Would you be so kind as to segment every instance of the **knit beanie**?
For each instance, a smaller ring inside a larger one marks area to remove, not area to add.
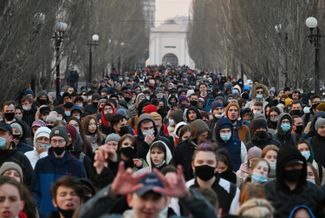
[[[317,119],[315,123],[315,130],[318,131],[316,130],[322,126],[325,126],[325,118],[321,117],[317,118]]]
[[[211,109],[212,111],[217,108],[224,108],[224,106],[221,102],[217,101],[213,101],[211,105]]]
[[[191,132],[194,128],[195,130],[196,128],[197,134],[200,134],[206,131],[210,131],[209,127],[208,126],[203,120],[199,119],[195,120],[190,124]]]
[[[253,158],[261,158],[262,156],[262,150],[256,146],[251,147],[248,151],[247,156],[248,161],[249,160]]]
[[[46,123],[42,120],[36,120],[32,123],[32,127],[45,127],[46,125]]]
[[[38,128],[34,135],[34,144],[35,144],[37,139],[40,137],[45,137],[50,138],[51,129],[50,129],[47,127],[42,127]]]
[[[258,118],[253,120],[252,127],[254,131],[258,129],[264,128],[262,129],[267,129],[267,123],[266,119],[260,117]]]
[[[65,127],[61,126],[58,126],[54,128],[51,131],[50,135],[50,139],[55,136],[59,136],[63,138],[65,138],[63,139],[67,142],[65,143],[68,143],[68,136],[67,129]]]
[[[117,134],[116,133],[112,133],[110,134],[106,137],[105,142],[106,143],[110,141],[114,141],[118,143],[121,137]]]
[[[143,108],[144,113],[148,113],[157,112],[157,107],[156,106],[152,104],[149,104]]]
[[[10,170],[14,170],[18,172],[20,176],[21,180],[23,180],[23,172],[21,166],[14,162],[4,162],[0,168],[0,175],[3,175],[6,171]]]

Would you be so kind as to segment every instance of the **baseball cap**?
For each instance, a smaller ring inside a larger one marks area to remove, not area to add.
[[[141,197],[142,196],[147,193],[147,192],[152,191],[157,187],[164,188],[163,182],[161,181],[155,173],[150,173],[140,181],[140,184],[143,184],[143,187],[137,191],[136,192],[137,195]]]

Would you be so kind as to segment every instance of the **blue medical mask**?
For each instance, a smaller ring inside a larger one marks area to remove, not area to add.
[[[310,151],[302,151],[301,153],[305,158],[307,161],[309,159],[311,155]]]
[[[0,137],[0,150],[5,150],[6,148],[6,139],[2,137]]]
[[[71,116],[71,111],[65,111],[65,115],[68,117]]]
[[[258,173],[253,173],[251,177],[252,181],[256,183],[262,184],[268,182],[268,178],[265,176]]]
[[[281,126],[281,130],[282,128],[283,132],[288,132],[290,130],[291,126],[289,123],[282,123]]]
[[[229,141],[231,137],[231,132],[229,133],[220,133],[220,138],[225,142]]]

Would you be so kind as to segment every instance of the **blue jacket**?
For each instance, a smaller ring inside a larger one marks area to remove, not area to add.
[[[49,151],[49,155],[46,157],[40,159],[36,164],[34,171],[32,182],[32,192],[38,208],[39,210],[40,218],[48,217],[49,214],[56,210],[52,204],[52,198],[50,190],[54,182],[58,180],[61,177],[66,175],[73,176],[80,178],[86,177],[86,172],[84,167],[82,163],[78,160],[73,157],[69,152],[65,152],[64,156],[61,158],[56,158],[53,153],[54,152]]]
[[[224,148],[228,151],[232,166],[235,172],[238,170],[241,164],[241,141],[234,136],[234,129],[232,123],[226,118],[224,117],[219,119],[216,125],[214,130],[215,138],[219,146]],[[223,141],[220,137],[220,130],[224,128],[230,128],[232,134],[230,139],[226,142]]]

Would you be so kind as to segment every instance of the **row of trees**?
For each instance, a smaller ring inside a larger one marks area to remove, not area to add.
[[[321,12],[324,7],[325,0],[305,0],[301,1],[289,0],[285,1],[279,0],[265,1],[257,0],[231,0],[227,1],[219,0],[193,0],[192,11],[189,28],[188,38],[190,54],[199,68],[206,68],[212,70],[222,71],[232,75],[237,76],[242,69],[250,79],[257,79],[271,86],[282,87],[286,86],[307,88],[313,85],[312,81],[314,69],[314,48],[308,41],[308,36],[309,32],[305,24],[306,18],[310,16],[316,16],[321,30],[325,30],[325,22],[324,16]],[[325,52],[325,48],[321,48],[321,54]],[[320,65],[325,65],[323,60]],[[320,59],[324,60],[324,55]]]
[[[100,44],[93,53],[95,72],[99,76],[109,64],[121,63],[121,56],[125,62],[132,64],[136,63],[148,44],[148,35],[150,30],[146,29],[142,1],[114,0],[109,1],[101,0],[61,0],[55,1],[25,0],[21,1],[3,0],[0,5],[0,27],[1,31],[0,40],[0,70],[1,80],[0,93],[1,91],[0,102],[6,99],[13,98],[19,87],[23,87],[33,81],[39,89],[46,89],[50,88],[55,77],[55,57],[53,37],[54,25],[59,20],[67,23],[68,27],[61,50],[62,63],[61,68],[62,77],[70,66],[77,65],[82,72],[87,72],[88,64],[88,44],[92,34],[97,33],[100,37]]]

